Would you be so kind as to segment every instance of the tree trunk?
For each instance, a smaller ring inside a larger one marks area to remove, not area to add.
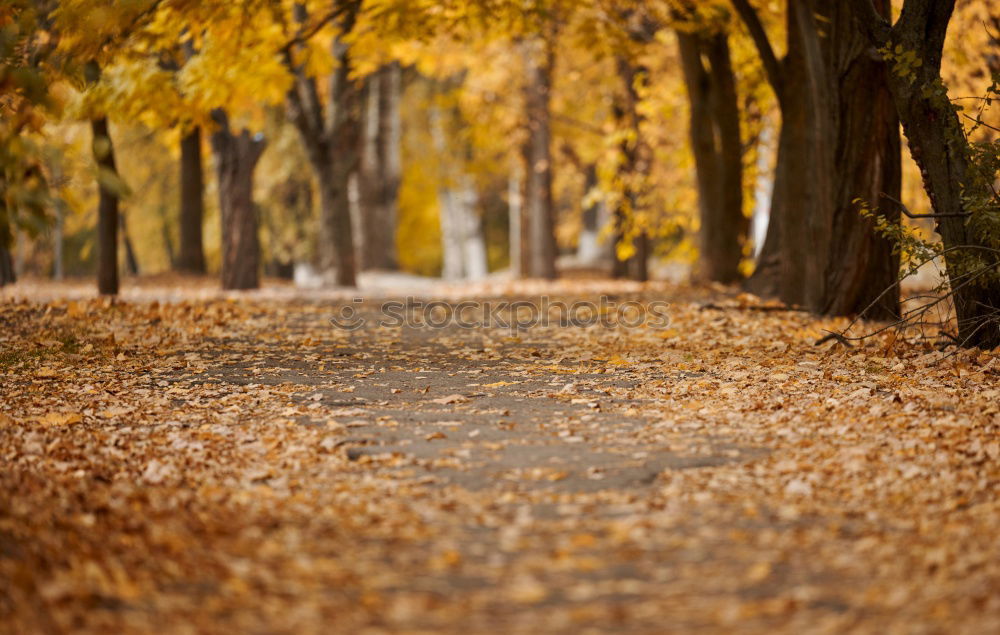
[[[99,185],[98,228],[98,292],[107,295],[117,295],[119,290],[118,249],[119,204],[118,193],[112,190],[112,181],[118,178],[113,146],[109,133],[107,117],[99,117],[91,121],[93,153],[100,172]]]
[[[522,277],[525,271],[522,253],[523,240],[522,221],[524,216],[523,211],[523,167],[520,161],[515,161],[508,176],[508,224],[509,234],[508,238],[509,250],[510,271],[512,276],[518,278]]]
[[[333,44],[333,54],[338,64],[328,82],[328,94],[324,107],[316,81],[306,75],[302,67],[295,64],[290,51],[286,51],[285,63],[296,79],[288,94],[289,117],[299,132],[320,188],[319,265],[322,274],[327,278],[335,271],[335,283],[341,286],[356,286],[356,260],[349,191],[351,176],[358,169],[362,103],[360,86],[350,78],[352,65],[348,46],[338,37]],[[349,33],[353,29],[361,4],[361,0],[344,0],[337,5],[341,10],[340,33]],[[300,4],[295,7],[295,18],[302,24],[306,19],[305,8]]]
[[[13,245],[14,239],[13,233],[11,230],[11,221],[10,214],[5,202],[4,197],[0,197],[0,287],[16,282],[17,277],[14,268],[12,255],[10,250]],[[5,186],[3,175],[0,173],[0,189]]]
[[[785,186],[790,164],[787,160],[788,129],[783,125],[780,130],[775,165],[775,171],[771,194],[771,200],[764,242],[757,257],[755,268],[745,285],[748,291],[766,297],[781,297],[781,249],[782,221],[788,213],[786,199],[787,190]]]
[[[118,217],[119,223],[119,229],[122,239],[123,246],[125,251],[125,262],[126,272],[131,276],[135,276],[139,274],[139,267],[135,251],[127,230],[126,216],[124,212],[120,212]]]
[[[739,105],[726,34],[678,33],[679,48],[690,105],[690,134],[697,175],[701,221],[699,275],[708,280],[731,284],[740,278],[739,266],[749,224],[743,213],[742,150],[740,138]]]
[[[14,272],[13,263],[10,251],[6,246],[0,245],[0,287],[16,282],[16,276]]]
[[[16,282],[17,278],[14,269],[12,255],[10,249],[13,243],[13,236],[10,227],[6,207],[2,199],[0,199],[0,287]]]
[[[443,267],[442,276],[446,279],[479,279],[485,277],[488,271],[483,225],[478,206],[479,198],[474,179],[466,171],[463,161],[471,157],[472,149],[466,144],[456,149],[449,141],[446,130],[459,127],[453,124],[462,116],[455,108],[449,112],[452,125],[447,127],[443,114],[437,107],[431,107],[431,134],[441,167],[439,190],[440,223],[442,239]]]
[[[204,214],[203,193],[204,189],[201,144],[201,130],[196,127],[181,139],[180,184],[181,195],[180,206],[180,248],[176,263],[176,270],[203,275],[206,271],[203,244],[203,220]]]
[[[788,3],[788,54],[778,63],[753,11],[744,0],[733,0],[753,35],[781,108],[782,121],[769,226],[757,268],[747,287],[758,293],[773,293],[789,304],[801,305],[819,313],[854,314],[866,308],[895,281],[899,265],[889,246],[860,216],[854,198],[871,201],[874,195],[899,191],[898,135],[891,109],[885,108],[885,93],[879,91],[880,66],[869,59],[850,26],[849,12],[836,0],[809,0]],[[888,318],[898,314],[898,297],[887,293],[865,317]],[[878,0],[883,9],[888,10],[888,0]]]
[[[368,79],[366,85],[364,127],[359,176],[362,203],[360,215],[361,243],[359,247],[361,270],[394,270],[398,268],[395,236],[398,192],[401,179],[400,149],[401,141],[401,125],[399,107],[401,84],[401,71],[398,63],[393,63],[382,68]]]
[[[222,235],[222,264],[221,268],[222,288],[228,290],[253,289],[259,287],[259,265],[260,255],[258,231],[258,215],[252,199],[253,191],[253,171],[266,145],[263,139],[252,137],[245,128],[237,136],[231,132],[225,112],[217,111],[212,115],[220,127],[211,138],[216,163]]]
[[[357,153],[351,145],[345,145],[343,150],[335,153],[329,159],[313,162],[313,168],[319,181],[321,214],[320,223],[320,243],[319,262],[321,271],[326,277],[335,272],[335,283],[339,286],[356,287],[356,262],[349,192],[351,176],[356,166]]]
[[[997,254],[976,224],[979,219],[970,212],[966,201],[980,197],[986,200],[992,196],[987,182],[977,182],[971,160],[971,148],[941,79],[940,70],[947,28],[954,9],[955,0],[907,0],[895,25],[891,25],[869,0],[852,0],[852,9],[870,43],[884,51],[891,68],[887,74],[889,87],[913,157],[919,168],[935,214],[936,227],[946,250],[945,259],[954,301],[959,339],[964,345],[992,348],[1000,344],[1000,329],[997,325],[997,313],[1000,308],[1000,285],[996,282]],[[914,53],[920,66],[893,61],[894,56]],[[977,284],[972,278],[983,274],[981,270],[993,269],[988,280]]]
[[[596,266],[606,262],[606,250],[602,249],[600,242],[600,232],[608,220],[607,204],[598,197],[594,197],[592,201],[583,209],[582,220],[582,225],[577,248],[577,260],[582,264]],[[598,186],[597,164],[591,163],[584,168],[585,175],[584,198],[589,197],[591,192]]]
[[[901,150],[898,118],[887,85],[887,68],[868,54],[869,46],[853,22],[849,6],[840,1],[826,0],[820,10],[829,25],[826,53],[831,73],[835,138],[835,173],[832,229],[823,298],[817,309],[822,313],[840,315],[864,314],[867,319],[893,320],[899,317],[899,293],[884,292],[897,283],[899,271],[899,256],[893,254],[893,243],[876,233],[873,223],[861,216],[856,198],[876,206],[884,193],[898,200],[901,195]],[[880,12],[888,17],[891,8],[889,0],[877,0]],[[896,208],[882,213],[892,222],[899,222],[900,213]]]
[[[833,201],[833,147],[830,97],[813,0],[788,2],[788,56],[785,61],[785,86],[791,87],[782,103],[783,128],[787,129],[786,150],[780,158],[791,172],[783,179],[783,190],[779,195],[785,202],[785,216],[779,222],[782,257],[780,261],[781,299],[788,303],[818,310],[825,292],[824,277],[830,238]]]
[[[556,278],[556,244],[554,230],[555,223],[552,196],[552,179],[550,113],[550,94],[552,81],[553,53],[550,44],[539,39],[525,45],[525,63],[526,67],[525,100],[528,129],[528,137],[524,150],[526,168],[525,197],[523,210],[526,218],[522,224],[527,234],[526,250],[527,266],[524,273],[529,277],[552,279]]]
[[[473,180],[466,174],[458,177],[458,184],[443,186],[439,193],[441,214],[442,240],[444,263],[442,276],[447,279],[481,279],[487,275],[487,257],[481,217],[478,212],[478,197]]]
[[[623,139],[620,145],[622,159],[619,169],[620,180],[624,184],[619,206],[614,211],[616,232],[612,251],[614,258],[611,277],[644,281],[648,280],[649,237],[644,228],[635,231],[635,226],[641,226],[637,217],[643,211],[646,185],[651,159],[651,150],[643,140],[641,127],[642,119],[638,109],[639,97],[636,86],[637,77],[647,71],[641,67],[635,67],[631,61],[621,57],[617,60],[618,73],[624,87],[624,98],[614,106],[614,115],[620,126],[630,129],[632,139]],[[631,241],[632,254],[624,260],[618,257],[618,244]]]

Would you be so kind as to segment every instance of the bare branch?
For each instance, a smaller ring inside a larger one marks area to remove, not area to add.
[[[780,63],[776,55],[758,14],[754,8],[749,4],[748,0],[732,0],[732,4],[749,31],[760,56],[767,77],[780,102],[784,99],[784,79]]]
[[[971,216],[971,212],[951,213],[934,213],[920,214],[910,212],[904,203],[893,197],[881,191],[880,196],[898,205],[902,214],[911,219],[934,218],[961,217]]]

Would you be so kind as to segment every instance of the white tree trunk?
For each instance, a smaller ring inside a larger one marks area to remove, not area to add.
[[[481,219],[478,210],[478,194],[474,180],[465,170],[464,165],[456,164],[454,157],[466,154],[450,152],[443,119],[444,115],[438,108],[432,107],[430,114],[432,139],[441,165],[439,189],[439,201],[443,259],[442,277],[450,280],[483,278],[488,272],[486,250]]]

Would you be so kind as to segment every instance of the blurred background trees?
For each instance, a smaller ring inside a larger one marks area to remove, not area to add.
[[[766,2],[751,0],[502,0],[486,3],[451,0],[143,0],[113,5],[95,0],[13,0],[0,7],[0,284],[18,276],[97,276],[101,293],[117,293],[119,274],[219,274],[224,288],[256,288],[261,275],[353,287],[363,271],[472,280],[492,275],[547,278],[584,272],[643,280],[685,270],[702,282],[745,283],[749,290],[818,312],[889,319],[900,315],[899,292],[885,293],[914,254],[901,235],[932,241],[940,227],[946,246],[971,244],[990,249],[997,215],[994,142],[998,121],[986,100],[1000,63],[997,8],[985,0],[934,3],[881,0]],[[964,200],[972,180],[938,183],[925,152],[921,162],[934,198],[924,195],[924,182],[900,137],[899,112],[911,147],[929,147],[927,135],[945,128],[966,147],[950,160],[975,162],[978,202]],[[993,290],[961,295],[966,318],[982,320],[997,314]],[[934,22],[938,40],[918,43],[907,39],[919,17]],[[920,83],[939,100],[920,106],[908,81]],[[942,127],[934,118],[954,105],[958,118]],[[957,276],[964,265],[953,256],[946,265]]]

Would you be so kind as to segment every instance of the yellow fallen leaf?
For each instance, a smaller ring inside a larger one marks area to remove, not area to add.
[[[68,425],[81,422],[83,417],[77,413],[71,413],[51,412],[39,418],[39,422],[45,425]]]
[[[498,381],[493,383],[485,384],[481,387],[488,388],[492,388],[499,387],[516,384],[520,382]]]
[[[533,578],[525,577],[516,581],[510,589],[508,594],[511,600],[522,603],[536,603],[545,599],[548,595],[547,589],[539,582]]]
[[[767,562],[759,562],[749,568],[746,577],[747,581],[753,583],[761,582],[769,576],[771,572],[771,564]]]

